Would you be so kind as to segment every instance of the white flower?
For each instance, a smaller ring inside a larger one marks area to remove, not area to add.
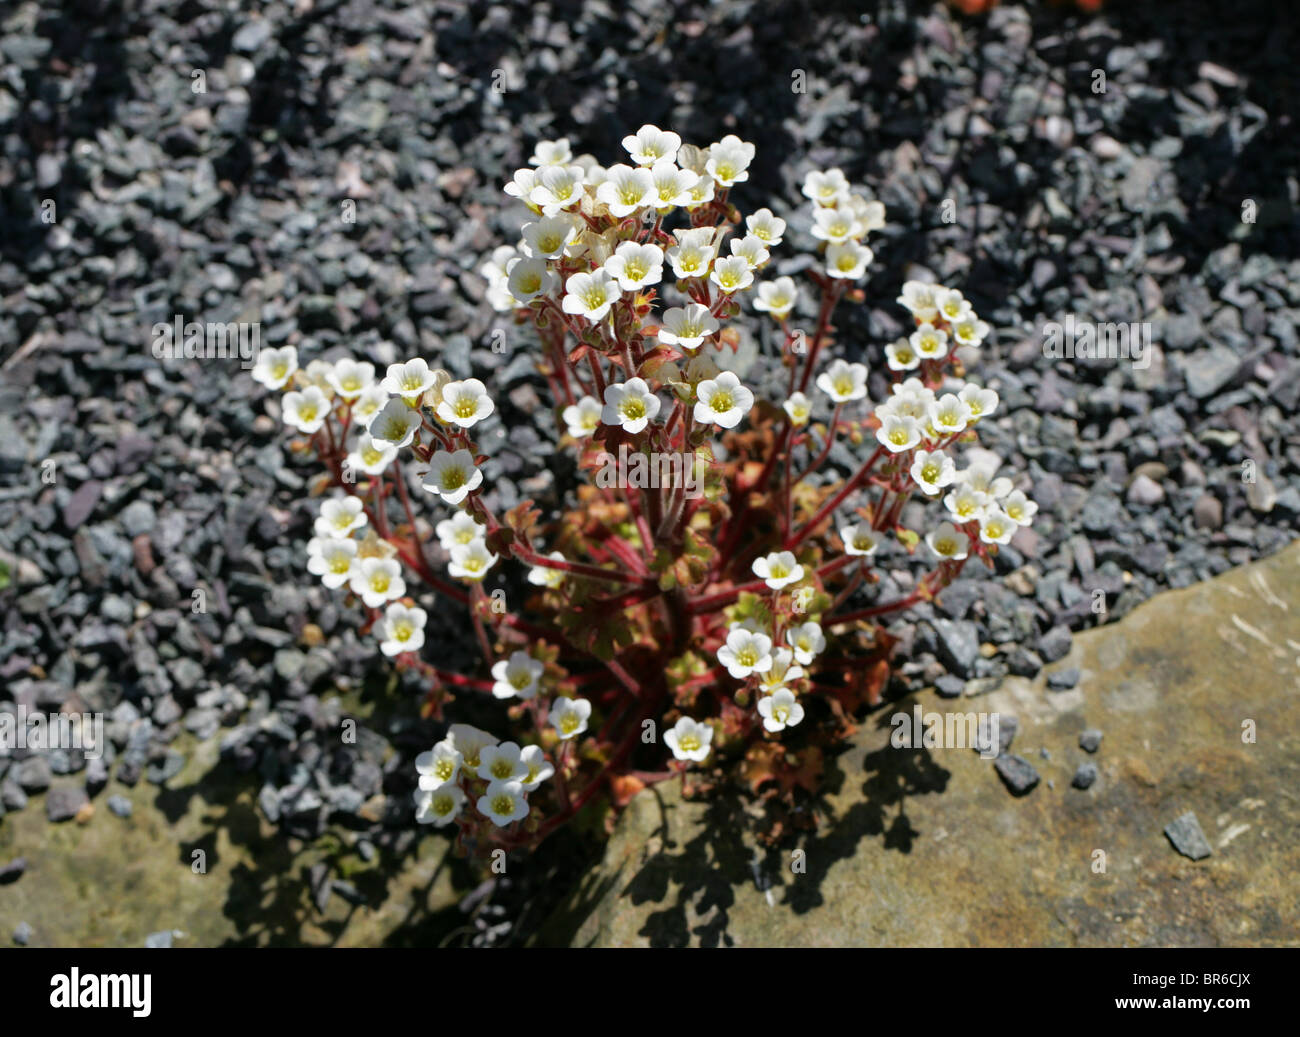
[[[423,358],[416,358],[406,362],[389,365],[385,377],[380,384],[390,394],[409,400],[418,401],[436,381],[436,376]]]
[[[1038,505],[1027,497],[1022,491],[1016,490],[1006,497],[1002,502],[1002,508],[1006,515],[1018,525],[1030,526],[1038,510]]]
[[[971,305],[958,290],[945,288],[936,293],[935,302],[941,317],[950,324],[955,324],[973,316]]]
[[[435,527],[435,532],[443,549],[449,552],[456,546],[468,544],[484,535],[485,527],[466,511],[458,511],[450,518],[438,522]]]
[[[748,180],[748,167],[754,156],[756,150],[754,144],[742,141],[734,135],[728,135],[720,141],[712,144],[709,149],[709,156],[704,169],[721,187],[729,187],[736,183]]]
[[[929,451],[922,449],[916,451],[910,470],[910,475],[922,492],[931,496],[938,493],[942,487],[952,484],[956,479],[956,470],[954,462],[943,450]]]
[[[754,401],[753,393],[747,388],[740,384],[738,377],[731,371],[719,373],[716,379],[707,379],[700,382],[696,388],[697,402],[694,408],[694,420],[702,424],[711,422],[723,428],[733,428],[750,409]]]
[[[562,412],[562,419],[567,426],[567,433],[574,438],[581,438],[591,435],[599,424],[602,411],[602,403],[593,397],[583,396],[573,404],[566,406]]]
[[[608,385],[604,392],[604,405],[601,419],[604,424],[621,425],[628,434],[639,434],[660,411],[660,400],[650,391],[646,382],[640,378],[631,378],[627,382]]]
[[[879,545],[879,537],[869,524],[864,522],[861,522],[840,528],[839,535],[844,545],[846,554],[853,556],[869,556],[875,553]]]
[[[1011,479],[1003,477],[993,478],[1000,461],[995,455],[989,455],[958,474],[957,480],[964,485],[987,494],[990,498],[1001,499],[1010,494],[1014,487]]]
[[[563,312],[573,314],[580,314],[593,323],[602,320],[608,313],[611,306],[620,296],[619,284],[607,269],[599,268],[590,273],[582,272],[570,276],[565,284],[565,294],[562,301]]]
[[[865,365],[860,363],[849,363],[841,359],[836,359],[816,380],[817,387],[830,396],[833,401],[838,404],[864,398],[867,393],[866,383],[867,369]]]
[[[343,358],[335,363],[326,377],[333,390],[344,399],[350,401],[355,399],[374,382],[374,366],[368,362],[359,362],[351,358]]]
[[[368,520],[363,508],[363,502],[359,497],[345,496],[337,498],[331,498],[322,502],[319,515],[316,519],[313,526],[315,534],[320,537],[347,538],[354,531],[366,525]]]
[[[997,507],[989,507],[981,519],[979,534],[981,541],[987,544],[1008,544],[1018,527],[1017,523],[1009,517],[1006,512]]]
[[[618,219],[624,218],[644,207],[654,205],[658,199],[650,169],[632,167],[620,164],[606,170],[607,178],[596,188],[596,199],[608,206],[611,214]]]
[[[811,402],[803,392],[794,392],[783,404],[783,408],[796,428],[807,424],[810,419],[812,407]]]
[[[504,742],[494,746],[484,748],[480,754],[480,763],[475,773],[479,777],[490,782],[521,781],[527,776],[528,770],[521,758],[521,747],[515,742]]]
[[[527,577],[529,584],[551,588],[557,588],[563,584],[565,576],[564,570],[552,567],[540,565],[535,565],[530,567]],[[564,561],[564,555],[558,551],[552,551],[547,557],[555,560]]]
[[[760,238],[747,234],[744,238],[738,239],[733,238],[730,242],[730,250],[733,256],[737,256],[745,260],[751,270],[756,269],[768,261],[771,255]]]
[[[691,201],[688,207],[692,209],[711,201],[714,196],[714,178],[707,173],[701,173],[691,189]]]
[[[664,210],[676,206],[685,206],[693,203],[692,189],[698,179],[697,175],[680,169],[670,162],[657,162],[651,169],[652,179],[657,209]]]
[[[529,808],[520,781],[493,781],[488,786],[484,795],[479,798],[476,804],[479,813],[488,818],[500,827],[505,827],[528,816]]]
[[[320,429],[330,412],[330,401],[317,385],[309,385],[304,390],[287,392],[282,399],[283,418],[286,423],[308,434],[314,433]]]
[[[573,738],[587,730],[588,722],[591,712],[591,703],[584,699],[573,700],[566,697],[559,697],[551,704],[549,715],[550,723],[554,726],[562,740]]]
[[[419,411],[406,405],[401,398],[390,398],[388,402],[372,419],[368,427],[369,435],[376,444],[396,448],[404,447],[411,443],[422,422]]]
[[[680,717],[674,726],[665,733],[664,740],[677,760],[697,762],[702,762],[709,754],[713,733],[712,726],[694,720],[688,717]]]
[[[421,790],[432,791],[454,783],[463,762],[462,754],[457,750],[451,740],[448,739],[435,744],[432,750],[421,753],[416,757],[415,764],[418,775],[418,785]]]
[[[461,448],[453,452],[439,450],[433,455],[423,488],[427,491],[437,493],[447,504],[458,505],[483,482],[482,472],[476,467],[473,456],[469,450]]]
[[[380,608],[387,602],[405,596],[406,589],[400,566],[395,559],[372,556],[360,559],[353,567],[350,578],[350,590],[361,597],[367,607]]]
[[[378,443],[366,432],[362,432],[358,437],[354,450],[347,455],[347,462],[353,471],[359,471],[367,475],[376,476],[382,474],[397,455],[397,448],[387,443]]]
[[[873,261],[874,254],[870,248],[859,243],[850,241],[831,245],[826,250],[826,269],[829,277],[842,279],[857,280],[864,276],[867,265]]]
[[[938,314],[936,293],[943,290],[940,286],[930,283],[913,280],[904,283],[901,294],[896,301],[908,309],[918,321],[929,322],[937,318]]]
[[[532,792],[543,782],[555,774],[555,768],[545,757],[544,753],[540,746],[531,745],[522,749],[521,760],[526,770],[525,777],[520,781],[525,792]]]
[[[434,791],[418,790],[414,792],[417,822],[422,824],[431,823],[440,828],[452,823],[462,810],[467,797],[461,788],[455,785],[445,785]]]
[[[710,274],[710,280],[714,283],[726,294],[731,294],[748,288],[753,282],[753,272],[745,258],[740,256],[733,256],[716,260]]]
[[[933,324],[924,321],[909,338],[909,343],[921,359],[928,360],[938,360],[946,356],[948,352],[948,337],[946,332],[935,328]]]
[[[376,415],[380,412],[390,399],[389,394],[379,384],[373,384],[364,390],[352,404],[351,411],[353,420],[362,426],[368,428]]]
[[[802,194],[818,205],[825,206],[833,206],[848,200],[850,193],[848,181],[840,168],[833,168],[825,171],[812,171],[807,174],[802,189]]]
[[[650,244],[643,245],[632,241],[625,241],[618,245],[614,253],[604,264],[604,269],[616,278],[622,291],[635,291],[659,283],[662,279],[664,253],[658,246]]]
[[[507,660],[500,660],[494,664],[491,671],[494,682],[492,692],[495,697],[501,699],[516,697],[525,700],[533,698],[539,689],[540,680],[545,668],[543,663],[535,659],[525,651],[515,650]]]
[[[544,167],[570,164],[572,160],[572,154],[568,138],[562,138],[551,141],[538,141],[533,154],[528,161],[533,166]]]
[[[882,202],[869,200],[858,194],[851,194],[847,204],[866,232],[882,229],[885,225],[886,210]]]
[[[959,561],[967,557],[969,540],[966,534],[956,529],[951,522],[945,521],[935,530],[926,536],[926,543],[936,556],[943,560]]]
[[[489,398],[484,385],[480,380],[471,378],[463,381],[448,382],[442,389],[441,394],[442,398],[436,409],[437,416],[444,421],[454,424],[462,428],[469,428],[493,413],[495,408],[493,401]]]
[[[280,348],[260,349],[251,373],[255,380],[270,389],[279,389],[288,383],[298,368],[297,349],[291,345]]]
[[[969,422],[971,415],[970,406],[955,394],[948,393],[938,399],[931,405],[929,413],[930,424],[936,434],[943,436],[954,435],[963,431]]]
[[[538,182],[538,170],[529,168],[522,168],[516,170],[511,181],[504,186],[504,193],[528,204],[536,204],[531,202],[531,194]]]
[[[797,302],[798,290],[793,278],[785,275],[772,281],[763,282],[758,286],[756,299],[753,304],[755,310],[767,312],[778,321],[785,320]]]
[[[957,344],[963,346],[976,347],[980,346],[989,333],[990,329],[988,324],[972,315],[952,325],[952,335]]]
[[[981,519],[985,512],[992,502],[988,494],[964,484],[959,484],[943,498],[945,507],[958,521],[963,523]]]
[[[813,237],[834,244],[843,244],[859,237],[865,232],[865,228],[859,223],[854,212],[850,209],[830,208],[821,208],[815,212],[811,232]]]
[[[994,390],[980,387],[972,383],[968,383],[958,394],[959,398],[966,403],[971,413],[971,422],[990,415],[994,413],[999,403],[998,394]]]
[[[826,640],[821,627],[818,623],[810,621],[786,630],[785,639],[792,649],[796,661],[804,666],[810,665],[816,656],[826,648]]]
[[[380,650],[386,656],[395,656],[402,653],[418,651],[425,643],[424,629],[427,621],[427,613],[422,608],[410,607],[395,602],[388,606],[384,616],[376,626],[376,632],[381,640]]]
[[[794,654],[790,648],[780,647],[773,652],[772,668],[760,676],[758,686],[761,694],[769,695],[784,688],[788,683],[806,676],[802,667],[794,663]]]
[[[664,131],[653,125],[645,124],[635,134],[623,137],[622,146],[639,166],[652,166],[662,161],[668,163],[674,163],[682,141],[679,135],[671,131]]]
[[[527,200],[540,208],[544,216],[554,216],[577,205],[585,195],[585,175],[582,167],[575,165],[551,165],[539,170],[535,182],[528,191]]]
[[[348,582],[358,551],[358,544],[353,540],[328,536],[311,538],[307,544],[308,558],[307,568],[311,573],[322,577],[323,584],[330,589],[336,589]]]
[[[732,677],[743,679],[754,673],[764,673],[770,670],[773,664],[771,639],[767,634],[733,626],[728,635],[726,641],[719,649],[717,655],[720,662],[725,666]]]
[[[476,539],[467,544],[455,546],[450,552],[449,572],[453,577],[471,582],[481,581],[486,575],[487,571],[498,561],[498,556],[489,551],[484,540]]]
[[[710,265],[716,256],[716,249],[711,245],[713,228],[700,228],[708,233],[702,235],[688,232],[678,232],[676,244],[667,250],[666,257],[673,269],[675,277],[679,280],[704,277],[709,271]]]
[[[334,396],[334,390],[331,384],[330,378],[333,373],[333,364],[323,359],[317,359],[310,362],[301,374],[307,387],[313,385],[319,388],[328,400],[332,400]]]
[[[690,303],[682,307],[672,307],[661,314],[658,338],[661,343],[691,351],[697,350],[705,338],[718,331],[719,323],[711,313],[709,307],[696,303]]]
[[[914,448],[921,440],[923,431],[920,422],[911,417],[892,414],[884,418],[881,426],[876,433],[877,440],[888,450],[893,453],[900,453]]]
[[[800,581],[804,575],[804,569],[797,561],[792,551],[780,551],[771,553],[752,562],[752,572],[765,581],[769,589],[776,590]]]
[[[762,208],[746,218],[746,226],[750,234],[757,238],[770,248],[780,245],[786,228],[786,221],[774,216],[770,209]]]
[[[920,364],[921,358],[916,352],[908,339],[904,338],[886,346],[887,365],[893,371],[907,371],[916,369]]]
[[[545,258],[520,258],[511,261],[510,271],[506,284],[506,290],[519,306],[525,305],[534,299],[553,290],[558,281],[558,275],[548,267]]]
[[[576,216],[564,213],[551,216],[544,216],[539,220],[524,224],[521,230],[525,249],[531,258],[554,259],[560,257],[568,246],[577,239],[584,226]]]
[[[467,770],[476,771],[480,763],[480,755],[483,748],[498,745],[499,739],[487,732],[468,724],[452,724],[445,740],[462,755],[462,764]]]
[[[790,690],[783,688],[770,695],[762,698],[757,702],[757,710],[763,718],[763,727],[770,732],[779,732],[790,726],[796,726],[804,717],[804,710]]]

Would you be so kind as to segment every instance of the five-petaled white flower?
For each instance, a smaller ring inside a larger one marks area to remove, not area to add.
[[[400,566],[395,559],[371,556],[358,560],[352,568],[349,586],[352,592],[360,596],[368,608],[380,608],[387,602],[405,596],[406,589]]]
[[[310,573],[321,576],[324,586],[330,589],[337,589],[349,581],[352,569],[358,554],[358,544],[352,539],[328,536],[311,538],[307,544],[308,555],[307,569]]]
[[[508,292],[518,305],[525,305],[534,299],[551,291],[558,282],[558,275],[548,267],[546,260],[540,257],[512,259],[506,285]]]
[[[880,541],[878,534],[872,529],[869,523],[859,522],[839,529],[839,535],[844,545],[846,554],[853,556],[870,556],[878,549]]]
[[[566,697],[559,697],[552,703],[549,713],[549,721],[555,728],[562,740],[568,740],[586,731],[592,707],[587,699],[570,699]]]
[[[407,361],[389,365],[385,377],[380,384],[390,394],[417,402],[431,386],[435,384],[435,372],[431,370],[424,358],[417,358]]]
[[[981,519],[979,534],[981,541],[987,544],[1008,544],[1018,528],[1016,522],[1002,509],[995,506],[987,509]]]
[[[608,168],[606,172],[606,179],[596,188],[596,199],[608,206],[611,214],[616,218],[621,219],[646,206],[654,205],[658,199],[651,170],[619,164]]]
[[[909,474],[923,493],[930,496],[937,494],[941,488],[952,484],[956,479],[956,470],[954,462],[943,450],[929,451],[922,449],[915,452]]]
[[[896,371],[908,371],[916,369],[920,365],[921,359],[907,337],[885,346],[888,369]]]
[[[952,325],[952,333],[954,340],[958,345],[972,347],[979,347],[990,331],[989,325],[985,322],[976,318],[973,313],[966,318]]]
[[[536,745],[531,745],[524,748],[521,753],[521,760],[526,770],[525,775],[520,781],[525,792],[534,791],[544,781],[554,775],[556,768],[547,760],[541,747]]]
[[[567,427],[567,433],[574,438],[581,438],[591,435],[599,425],[603,408],[601,403],[593,397],[583,396],[574,403],[565,407],[561,416]]]
[[[412,442],[422,422],[419,411],[407,405],[399,398],[390,398],[383,408],[373,416],[367,430],[372,440],[379,446],[404,447]]]
[[[500,741],[497,737],[483,730],[468,724],[454,724],[450,727],[446,740],[462,756],[462,764],[468,771],[476,771],[480,763],[480,754],[484,748],[497,745]]]
[[[583,272],[574,274],[567,279],[562,304],[563,312],[581,315],[593,323],[600,321],[608,314],[611,307],[620,297],[620,289],[617,281],[611,273],[602,267],[589,273]]]
[[[330,412],[330,402],[321,388],[315,385],[308,385],[304,390],[287,392],[282,399],[282,409],[284,422],[308,434],[314,433],[320,429]]]
[[[558,588],[564,583],[565,571],[555,567],[540,565],[532,565],[529,570],[527,577],[529,584],[551,588]],[[564,555],[558,551],[551,551],[547,557],[553,560],[564,561]]]
[[[757,709],[763,720],[763,727],[770,732],[780,732],[788,726],[795,726],[804,718],[804,708],[798,703],[793,692],[786,688],[782,688],[770,695],[759,699]]]
[[[825,649],[826,640],[821,627],[818,623],[810,621],[800,625],[792,627],[785,632],[786,643],[790,645],[796,661],[804,666],[810,665],[816,656]]]
[[[936,293],[942,289],[939,285],[915,280],[904,282],[901,294],[896,301],[908,309],[919,322],[931,322],[938,317]]]
[[[761,674],[770,670],[773,664],[771,639],[767,634],[734,626],[728,634],[726,641],[718,650],[717,657],[732,677],[743,679],[755,673]]]
[[[583,226],[578,218],[570,214],[564,213],[553,216],[544,216],[539,220],[525,224],[521,229],[525,249],[532,258],[555,259],[563,254],[567,246],[576,240]]]
[[[501,699],[516,697],[525,700],[533,698],[539,689],[540,680],[545,668],[543,663],[535,659],[525,651],[515,650],[507,660],[500,660],[494,664],[491,671],[494,682],[492,690],[494,697]]]
[[[866,381],[867,369],[864,364],[847,362],[842,359],[836,359],[816,380],[817,387],[830,396],[835,403],[844,403],[863,398],[867,395]]]
[[[755,236],[747,235],[740,239],[732,238],[729,245],[732,255],[744,259],[752,270],[759,268],[770,258],[770,254],[763,241]]]
[[[918,326],[917,330],[910,336],[908,341],[919,358],[923,360],[937,360],[942,359],[948,354],[948,337],[946,332],[937,328],[929,322],[924,322]]]
[[[695,421],[703,424],[711,422],[723,428],[733,428],[750,409],[754,401],[753,393],[739,382],[738,377],[732,372],[724,371],[714,379],[703,380],[696,387],[697,400],[693,414]]]
[[[705,227],[675,233],[676,243],[666,251],[666,257],[678,279],[685,280],[704,277],[708,274],[710,266],[716,256],[716,249],[713,243],[714,229]]]
[[[750,234],[762,241],[769,249],[781,244],[786,227],[786,221],[775,216],[769,208],[763,208],[746,217],[746,227]]]
[[[866,268],[873,260],[874,254],[870,248],[855,241],[849,241],[829,245],[826,254],[826,270],[829,277],[857,281],[865,275]]]
[[[453,577],[470,582],[482,581],[490,568],[497,562],[499,556],[489,551],[483,539],[476,539],[467,544],[457,545],[451,549],[448,570]]]
[[[920,443],[923,431],[921,424],[914,418],[897,414],[888,414],[883,420],[876,434],[877,440],[888,450],[893,453],[900,453],[912,449]]]
[[[956,394],[949,393],[937,399],[930,407],[929,412],[930,425],[938,436],[950,436],[962,432],[970,421],[971,413],[969,405]]]
[[[721,187],[730,187],[736,183],[748,180],[748,167],[754,156],[756,148],[752,143],[744,142],[734,135],[727,135],[720,141],[712,144],[709,149],[709,156],[704,169]]]
[[[450,518],[439,521],[435,527],[435,532],[443,549],[449,552],[456,546],[467,544],[485,535],[486,529],[467,511],[458,511]]]
[[[315,534],[320,537],[349,537],[352,532],[366,525],[368,520],[363,508],[363,501],[358,497],[352,495],[324,500],[313,526]]]
[[[529,808],[523,792],[522,784],[518,781],[493,781],[488,786],[483,796],[478,799],[476,806],[479,812],[500,827],[505,827],[528,816]]]
[[[958,394],[959,398],[967,405],[970,411],[970,419],[971,423],[994,413],[999,403],[999,397],[995,390],[981,387],[972,383],[967,383]]]
[[[702,762],[709,754],[714,730],[712,726],[684,716],[678,719],[674,726],[665,733],[664,740],[677,760],[695,762]]]
[[[446,422],[454,424],[462,428],[469,428],[493,413],[495,405],[488,395],[484,383],[477,379],[472,378],[462,381],[450,382],[441,389],[441,400],[436,411],[438,417]]]
[[[544,167],[569,164],[572,160],[571,148],[568,138],[562,138],[555,140],[539,141],[535,147],[533,155],[528,160],[531,166]]]
[[[651,169],[656,208],[662,212],[676,206],[686,206],[694,203],[692,190],[698,178],[695,174],[680,169],[670,162],[658,162]]]
[[[661,405],[658,397],[651,392],[644,379],[632,378],[625,382],[606,386],[604,393],[604,404],[601,421],[609,425],[619,425],[630,434],[640,433],[658,413]]]
[[[355,447],[347,456],[346,461],[352,471],[374,476],[382,474],[397,455],[397,448],[391,444],[376,442],[368,432],[361,432],[358,437]]]
[[[1001,503],[1002,508],[1006,515],[1018,525],[1031,525],[1034,517],[1038,510],[1038,505],[1027,497],[1022,491],[1016,490],[1009,494]]]
[[[814,219],[811,231],[813,237],[834,244],[843,244],[861,236],[865,231],[852,210],[836,208],[821,208],[814,212]]]
[[[766,312],[775,320],[782,321],[786,319],[798,300],[798,289],[792,277],[783,276],[771,281],[762,282],[758,287],[756,299],[753,304],[755,310]]]
[[[813,170],[807,174],[802,189],[802,194],[820,206],[833,206],[848,200],[850,192],[848,181],[843,172],[838,167],[823,171]]]
[[[804,569],[797,561],[792,551],[772,552],[753,561],[752,570],[759,578],[764,580],[770,589],[777,590],[800,581],[804,575]]]
[[[690,303],[684,306],[669,308],[662,313],[657,337],[661,343],[691,351],[698,349],[704,339],[718,330],[719,324],[708,307],[697,303]]]
[[[585,192],[585,175],[582,167],[575,165],[551,165],[540,169],[527,191],[526,200],[539,208],[544,216],[554,216],[579,204]]]
[[[942,560],[958,561],[967,557],[969,539],[967,535],[954,527],[951,522],[945,521],[935,530],[926,536],[926,543],[936,556]]]
[[[444,785],[433,791],[418,789],[413,793],[416,807],[415,817],[418,823],[424,824],[431,823],[438,827],[444,827],[453,822],[462,810],[467,797],[462,789],[455,785]]]
[[[416,757],[415,764],[418,776],[419,789],[430,791],[452,784],[456,779],[463,762],[462,756],[449,738],[435,744],[432,750],[421,753]]]
[[[964,483],[960,483],[943,498],[945,507],[953,517],[962,523],[979,520],[992,503],[992,498],[987,494]]]
[[[651,124],[645,124],[635,134],[623,137],[622,146],[639,166],[652,166],[659,162],[674,163],[682,143],[681,138],[676,132],[662,130]]]
[[[751,266],[744,257],[735,255],[716,260],[708,277],[723,293],[730,294],[746,289],[752,284],[754,279]]]
[[[280,348],[260,349],[251,373],[255,380],[270,389],[279,389],[288,383],[298,369],[297,349],[291,345]]]
[[[479,777],[490,782],[495,781],[521,781],[527,776],[528,770],[527,765],[523,763],[521,747],[515,742],[503,742],[495,746],[485,747],[480,754],[480,763],[475,773]]]
[[[810,421],[812,407],[811,402],[803,392],[794,392],[783,404],[783,408],[795,427],[801,427]]]
[[[662,280],[664,252],[658,246],[651,244],[639,244],[629,240],[618,245],[614,253],[604,264],[604,269],[616,278],[621,289],[628,292],[635,291],[658,283]]]
[[[769,695],[787,686],[787,684],[801,678],[806,674],[803,668],[795,663],[793,651],[785,646],[774,649],[772,666],[768,671],[760,676],[758,686],[761,694]]]
[[[335,363],[326,377],[330,385],[339,396],[348,401],[356,400],[374,381],[374,365],[368,362],[358,361],[351,358],[342,358]]]
[[[427,613],[419,607],[408,607],[397,601],[388,606],[383,617],[376,625],[376,633],[381,639],[380,650],[386,656],[395,656],[402,653],[418,651],[425,643],[424,629],[427,621]]]
[[[423,488],[427,491],[437,493],[447,504],[458,505],[483,482],[482,472],[476,467],[473,456],[469,450],[462,448],[452,452],[440,450],[433,455]]]

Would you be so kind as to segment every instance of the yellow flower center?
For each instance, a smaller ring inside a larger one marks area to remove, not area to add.
[[[490,769],[492,774],[497,778],[503,780],[509,779],[513,772],[513,768],[509,760],[502,758],[498,758],[492,765]]]
[[[499,815],[508,815],[514,810],[514,803],[511,796],[504,794],[499,794],[491,800],[491,805],[493,812]]]
[[[371,580],[372,590],[379,593],[384,593],[389,589],[390,583],[390,579],[387,573],[383,572],[377,572],[372,575]]]
[[[318,410],[316,404],[304,403],[299,406],[299,417],[301,421],[308,422],[315,420]]]
[[[571,734],[576,732],[581,723],[580,719],[576,713],[570,712],[561,717],[560,728],[564,734]]]
[[[347,573],[351,565],[351,559],[346,554],[338,553],[332,559],[330,565],[331,571],[335,574],[342,574]]]
[[[455,404],[453,410],[457,417],[464,419],[473,417],[477,411],[477,401],[472,398],[466,396],[460,398]]]
[[[451,814],[455,808],[454,798],[450,796],[442,796],[433,799],[431,802],[431,808],[435,814],[441,817]]]
[[[730,410],[734,405],[732,394],[726,390],[716,390],[709,401],[709,405],[715,412],[724,412]]]
[[[517,690],[524,690],[532,683],[532,675],[526,670],[522,670],[517,672],[509,679],[509,683]]]
[[[465,473],[459,468],[449,468],[443,472],[443,484],[445,489],[450,490],[455,490],[461,488],[466,482]]]
[[[454,772],[454,761],[449,758],[445,757],[438,760],[434,768],[434,774],[440,780],[445,782],[450,780]]]
[[[644,401],[638,397],[630,397],[623,400],[620,406],[620,413],[625,417],[634,420],[642,418],[646,415],[646,409]]]
[[[679,737],[679,746],[683,752],[689,753],[697,751],[700,747],[701,743],[699,737],[693,734],[689,734]]]
[[[382,452],[373,446],[369,446],[362,451],[361,455],[363,460],[366,465],[373,466],[379,464],[383,457]]]

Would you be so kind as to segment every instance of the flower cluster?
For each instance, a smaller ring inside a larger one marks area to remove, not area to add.
[[[885,207],[854,189],[841,169],[813,170],[802,184],[808,208],[790,223],[765,208],[743,218],[728,196],[748,179],[755,146],[730,135],[702,149],[649,124],[623,139],[625,159],[606,168],[561,140],[541,142],[504,189],[530,211],[516,245],[497,248],[482,269],[492,307],[538,330],[538,368],[550,384],[562,445],[592,478],[569,510],[544,521],[529,501],[501,516],[488,505],[477,433],[497,411],[483,381],[455,380],[420,357],[390,365],[381,379],[369,362],[315,360],[300,370],[294,347],[262,351],[253,377],[280,391],[283,420],[308,438],[342,495],[323,499],[308,548],[308,569],[364,606],[382,653],[428,677],[427,712],[438,718],[460,693],[487,695],[519,733],[511,742],[462,723],[418,759],[417,820],[457,827],[463,847],[533,845],[605,790],[616,804],[646,784],[739,760],[754,786],[809,787],[817,765],[771,749],[787,732],[810,752],[851,730],[852,711],[877,701],[893,641],[875,620],[938,594],[972,557],[986,563],[1037,510],[1023,491],[985,462],[959,468],[959,450],[998,409],[997,392],[964,380],[959,349],[971,356],[991,332],[959,291],[908,281],[898,302],[914,317],[915,332],[885,347],[881,404],[871,405],[866,363],[822,356],[834,341],[833,310],[843,298],[858,300],[873,254],[866,237],[885,226]],[[744,299],[779,328],[788,383],[785,395],[763,400],[728,367]],[[466,604],[488,677],[450,673],[422,656],[433,598]],[[879,581],[874,568],[883,549],[914,553],[923,541],[934,566],[906,598],[849,610],[849,599]],[[803,301],[794,277],[769,275],[773,252],[796,234],[817,253],[807,274],[817,292],[817,319],[811,335],[792,325]],[[505,560],[527,567],[527,610],[498,608],[483,586]],[[863,453],[858,471],[829,485],[818,480],[837,441]],[[903,506],[911,499],[934,499],[944,517],[924,533],[900,527]],[[421,523],[401,461],[413,458],[437,521]],[[639,480],[631,468],[680,461],[676,478]]]

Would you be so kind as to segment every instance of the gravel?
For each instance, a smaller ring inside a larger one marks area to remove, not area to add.
[[[1096,753],[1099,747],[1103,736],[1102,731],[1095,729],[1087,729],[1080,734],[1079,740],[1079,744],[1081,748],[1090,753]]]
[[[1193,811],[1188,811],[1166,826],[1164,832],[1179,853],[1193,860],[1200,860],[1211,855],[1212,851],[1196,816]]]
[[[1039,784],[1040,777],[1033,765],[1018,755],[1002,754],[993,762],[999,776],[1014,796],[1023,796],[1032,791]]]

